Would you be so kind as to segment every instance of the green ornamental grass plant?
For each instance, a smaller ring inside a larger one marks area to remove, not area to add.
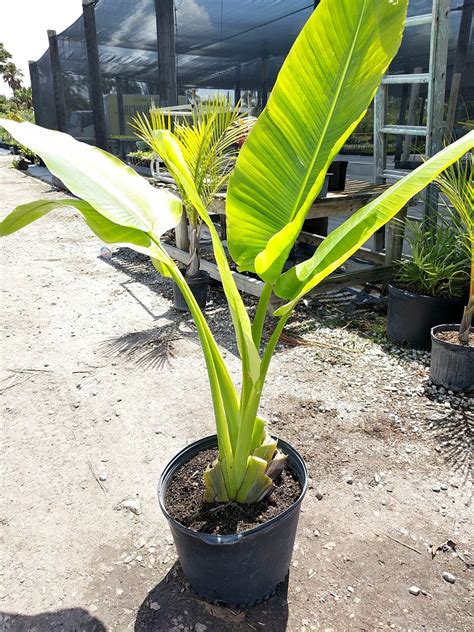
[[[463,227],[455,217],[441,217],[436,225],[432,227],[413,220],[408,220],[404,223],[405,229],[405,238],[411,249],[411,256],[397,262],[394,277],[395,283],[403,288],[415,293],[436,298],[444,298],[451,299],[464,297],[469,281],[470,258],[465,247],[462,231]]]
[[[456,220],[464,250],[468,258],[470,266],[470,278],[468,302],[465,308],[459,331],[459,341],[463,344],[469,344],[469,336],[474,314],[474,165],[473,154],[470,152],[460,161],[450,166],[438,176],[436,182],[447,205]]]
[[[228,241],[230,254],[240,270],[256,273],[265,283],[252,323],[236,286],[224,249],[176,137],[169,129],[155,132],[156,149],[186,197],[209,230],[240,353],[242,373],[239,388],[234,384],[205,318],[180,271],[159,241],[162,234],[177,224],[181,216],[181,201],[172,194],[156,189],[113,156],[59,133],[28,124],[9,121],[0,122],[18,141],[30,147],[79,199],[35,202],[18,207],[1,222],[1,234],[11,234],[59,206],[77,208],[95,234],[107,243],[121,243],[149,255],[159,272],[174,279],[188,303],[198,331],[208,371],[218,439],[218,459],[205,471],[206,501],[252,503],[265,497],[286,460],[259,414],[259,404],[272,357],[279,338],[298,301],[356,252],[375,232],[398,213],[408,201],[474,145],[473,131],[437,154],[350,217],[324,240],[311,258],[283,272],[284,266],[310,207],[321,188],[328,167],[364,115],[383,76],[400,45],[408,0],[322,0],[295,42],[281,70],[266,107],[243,146],[229,184],[227,198]],[[275,314],[275,326],[265,345],[262,336],[267,309],[272,292],[284,301]]]

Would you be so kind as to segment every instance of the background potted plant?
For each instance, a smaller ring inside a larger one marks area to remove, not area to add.
[[[464,159],[453,165],[438,177],[437,182],[443,197],[460,220],[459,224],[463,230],[463,244],[470,263],[470,281],[468,299],[460,325],[446,323],[433,327],[431,334],[432,346],[430,375],[433,382],[446,388],[457,391],[467,391],[474,390],[474,334],[472,323],[474,308],[474,198],[473,159],[472,154],[468,154]]]
[[[192,107],[192,114],[190,118],[184,117],[177,121],[164,111],[153,107],[147,116],[141,113],[135,117],[133,123],[138,135],[154,153],[159,155],[158,150],[157,134],[161,129],[173,132],[200,199],[208,211],[217,193],[226,187],[238,154],[239,142],[243,136],[248,134],[255,119],[249,117],[241,110],[239,104],[234,108],[226,97],[217,96],[207,101],[197,101]],[[209,280],[209,274],[200,269],[200,244],[203,221],[188,194],[179,180],[175,180],[184,206],[185,217],[189,225],[189,259],[184,275],[201,308],[206,306]],[[188,311],[187,304],[178,285],[174,282],[174,305],[178,310]]]
[[[140,174],[148,176],[152,174],[152,162],[156,159],[156,155],[151,151],[147,148],[145,149],[139,149],[132,151],[127,154],[127,163],[136,169]]]
[[[389,287],[387,326],[387,335],[390,340],[422,349],[429,349],[431,344],[431,328],[445,322],[458,321],[461,317],[468,285],[470,262],[464,243],[462,232],[458,218],[452,214],[447,217],[440,217],[437,224],[432,227],[413,220],[405,222],[405,237],[411,252],[410,256],[397,262],[393,280]]]
[[[224,248],[195,183],[178,141],[170,130],[156,131],[157,151],[209,230],[236,337],[241,363],[241,381],[237,389],[203,314],[182,273],[160,243],[160,236],[181,218],[181,205],[175,196],[152,187],[118,159],[64,135],[26,123],[1,122],[12,135],[42,156],[46,163],[79,199],[38,201],[18,207],[0,223],[1,234],[13,233],[59,206],[71,206],[79,211],[93,231],[107,243],[122,243],[149,255],[157,269],[177,282],[193,316],[207,365],[217,433],[211,444],[195,443],[174,458],[160,480],[160,501],[172,529],[182,567],[192,586],[206,598],[236,604],[258,601],[271,593],[288,571],[301,501],[306,489],[307,475],[301,458],[292,447],[270,435],[258,410],[271,359],[282,331],[299,300],[336,269],[442,171],[474,145],[474,132],[455,142],[388,189],[335,229],[309,259],[284,271],[284,266],[308,212],[322,185],[329,165],[366,111],[382,77],[400,45],[408,0],[322,0],[295,42],[278,77],[267,106],[243,146],[229,185],[227,203],[229,253],[240,269],[254,272],[266,283],[252,321],[236,287]],[[194,474],[203,490],[201,502],[188,508],[193,516],[198,512],[227,517],[232,510],[239,516],[270,506],[279,486],[297,484],[284,509],[257,525],[230,533],[206,532],[186,525],[187,520],[175,512],[168,491],[174,480],[178,491],[190,482],[185,470],[195,452],[204,464]],[[271,333],[266,343],[262,339],[267,310],[273,292],[284,301],[276,311]],[[216,445],[216,456],[209,455],[209,445]],[[338,23],[337,38],[332,28]]]

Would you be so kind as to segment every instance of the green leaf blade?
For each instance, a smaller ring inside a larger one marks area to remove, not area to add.
[[[228,190],[227,209],[229,248],[232,256],[242,270],[256,271],[267,283],[276,281],[310,207],[322,186],[327,169],[342,145],[364,115],[382,77],[400,44],[408,0],[342,0],[338,3],[322,0],[295,42],[281,70],[267,106],[241,150]]]
[[[99,149],[78,141],[66,134],[48,129],[26,122],[0,119],[0,127],[4,127],[16,140],[41,157],[51,172],[58,177],[73,194],[84,200],[105,217],[114,223],[146,232],[152,231],[158,236],[177,225],[181,216],[181,201],[169,192],[152,187],[147,181],[117,158]]]
[[[281,315],[287,313],[297,301],[334,271],[352,255],[380,228],[393,217],[408,203],[410,199],[438,177],[441,172],[474,147],[474,132],[470,132],[428,160],[411,173],[396,183],[377,198],[358,211],[326,237],[311,258],[285,272],[279,279],[274,290],[278,296],[292,302],[279,308],[274,314]]]
[[[210,232],[215,256],[224,290],[229,306],[236,334],[239,351],[246,369],[254,382],[258,381],[260,368],[260,357],[253,340],[250,320],[244,304],[235,283],[222,243],[213,223],[200,197],[181,150],[180,144],[174,135],[166,130],[157,132],[155,140],[156,148],[176,181],[184,191]]]

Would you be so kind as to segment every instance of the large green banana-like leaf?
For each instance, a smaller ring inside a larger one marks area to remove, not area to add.
[[[53,174],[60,178],[73,194],[86,201],[97,211],[115,224],[148,232],[152,231],[157,237],[175,226],[181,218],[181,202],[176,196],[164,190],[155,188],[133,170],[117,158],[99,149],[77,141],[69,135],[40,127],[31,123],[0,119],[0,127],[4,127],[17,141],[39,155]]]
[[[126,245],[137,251],[148,255],[159,262],[169,265],[170,261],[167,255],[150,237],[147,233],[137,229],[122,226],[111,221],[99,213],[89,204],[83,200],[71,199],[63,200],[38,200],[16,207],[0,224],[0,236],[7,236],[19,230],[52,211],[62,208],[72,208],[79,211],[90,228],[105,243]]]
[[[445,169],[474,147],[474,132],[470,132],[428,160],[407,176],[397,182],[374,200],[358,211],[327,236],[310,259],[290,269],[281,276],[276,284],[275,291],[278,296],[292,302],[276,310],[276,315],[282,315],[288,312],[297,301],[335,270],[353,254],[380,228],[400,211],[412,197],[421,191]]]
[[[260,373],[260,357],[253,340],[250,320],[244,304],[237,288],[228,263],[225,251],[215,227],[198,193],[190,171],[183,156],[180,145],[175,136],[168,130],[155,131],[155,147],[175,180],[183,190],[190,201],[210,231],[215,256],[224,290],[227,298],[236,334],[239,350],[244,366],[244,372],[248,372],[254,382],[258,380]]]
[[[281,70],[266,107],[242,148],[228,188],[227,211],[229,250],[241,270],[256,271],[265,281],[274,282],[278,277],[310,207],[321,188],[328,166],[367,110],[383,75],[400,45],[408,0],[322,0],[297,38]]]

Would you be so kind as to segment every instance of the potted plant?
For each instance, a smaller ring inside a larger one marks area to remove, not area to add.
[[[271,359],[281,334],[298,301],[334,271],[443,170],[474,145],[474,133],[470,133],[437,154],[336,228],[309,259],[284,271],[284,265],[332,161],[369,106],[382,77],[400,45],[408,0],[322,0],[295,42],[281,70],[266,107],[243,146],[227,189],[228,249],[239,269],[256,273],[265,283],[254,317],[250,318],[235,283],[224,248],[197,188],[179,141],[169,129],[155,132],[158,153],[208,228],[235,332],[241,363],[241,381],[237,389],[205,318],[182,273],[160,243],[160,236],[181,219],[181,202],[170,193],[152,187],[118,159],[63,134],[24,123],[0,121],[12,135],[44,158],[47,164],[79,199],[41,201],[19,206],[0,223],[0,232],[7,236],[59,206],[71,206],[79,211],[96,235],[108,243],[121,243],[148,254],[159,271],[177,282],[193,316],[206,361],[215,417],[217,436],[186,448],[166,467],[159,484],[160,503],[172,529],[182,567],[192,586],[205,598],[233,604],[253,603],[266,597],[287,574],[307,475],[303,460],[290,445],[271,435],[258,411]],[[269,338],[264,340],[264,325],[272,292],[284,301],[277,310]],[[198,496],[190,494],[198,485]],[[337,38],[332,32],[337,22]]]
[[[233,108],[228,100],[219,95],[206,102],[199,101],[193,105],[191,117],[176,121],[164,110],[152,108],[147,116],[139,113],[134,119],[133,124],[140,138],[155,154],[159,155],[158,131],[163,130],[172,131],[204,207],[208,211],[217,193],[226,187],[238,154],[239,141],[248,134],[255,119],[249,117],[242,112],[239,106]],[[206,306],[209,280],[209,274],[200,269],[200,243],[203,221],[180,180],[175,179],[183,203],[185,216],[189,226],[189,261],[184,272],[185,278],[202,309]],[[178,285],[174,281],[174,306],[181,311],[188,311],[187,303]]]
[[[136,169],[140,173],[144,175],[151,175],[152,164],[156,157],[155,153],[147,149],[143,150],[137,149],[136,151],[132,151],[127,154],[127,160],[128,164]]]
[[[412,254],[396,263],[393,281],[389,286],[387,328],[387,335],[390,340],[422,349],[429,349],[431,344],[431,328],[442,323],[457,321],[461,318],[468,283],[470,263],[459,228],[459,221],[452,215],[448,217],[440,217],[436,226],[429,226],[413,220],[404,222],[405,236]]]
[[[463,230],[465,250],[470,262],[470,281],[468,299],[460,325],[452,323],[448,320],[443,324],[433,327],[431,334],[432,345],[430,375],[433,382],[453,391],[469,391],[474,390],[474,331],[472,325],[472,321],[474,310],[474,194],[473,171],[473,157],[470,153],[462,160],[450,167],[438,177],[437,182],[442,195],[453,211],[458,217]],[[459,321],[452,319],[454,323]]]

